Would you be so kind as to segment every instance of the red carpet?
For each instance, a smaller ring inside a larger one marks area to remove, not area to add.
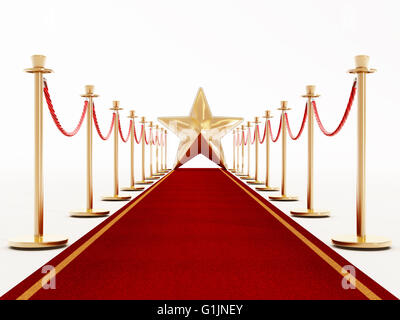
[[[41,278],[43,274],[38,270],[2,297],[2,299],[219,299],[394,299],[396,298],[356,268],[357,289],[343,290],[342,283],[341,266],[350,265],[347,261],[321,242],[263,198],[225,171],[218,169],[178,169],[173,172],[65,250],[47,264],[57,266],[56,290],[41,290]]]

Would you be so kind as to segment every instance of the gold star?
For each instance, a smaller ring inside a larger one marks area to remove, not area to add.
[[[226,167],[223,150],[221,142],[221,138],[227,134],[231,130],[242,122],[244,118],[232,117],[213,117],[204,93],[203,89],[199,88],[197,95],[194,102],[189,117],[159,117],[158,121],[175,133],[180,139],[175,166],[177,168],[199,154],[202,154],[222,167]]]

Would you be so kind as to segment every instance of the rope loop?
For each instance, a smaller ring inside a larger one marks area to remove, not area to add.
[[[287,126],[287,130],[291,139],[294,140],[298,140],[302,133],[304,129],[308,114],[308,106],[306,102],[305,110],[304,113],[303,118],[300,129],[297,135],[295,137],[293,134],[290,127],[287,113],[285,113],[285,119]]]
[[[275,143],[276,142],[278,141],[280,134],[282,130],[282,117],[280,117],[280,121],[278,131],[276,137],[274,138],[272,133],[270,120],[266,121],[268,122],[268,129],[270,133],[271,141]]]
[[[110,128],[106,136],[103,135],[101,131],[99,126],[95,109],[95,105],[93,103],[93,119],[95,126],[97,132],[100,138],[105,141],[109,139],[111,135],[115,121],[116,116],[114,112],[113,114],[111,123]]]
[[[62,134],[68,137],[71,137],[76,135],[79,131],[82,125],[87,112],[88,104],[86,100],[84,104],[83,110],[78,123],[74,130],[69,132],[64,129],[59,120],[58,117],[55,112],[48,88],[47,82],[45,79],[43,82],[44,86],[43,90],[50,114],[56,126]]]
[[[130,135],[132,127],[132,123],[133,121],[131,120],[130,119],[128,132],[126,138],[123,137],[123,135],[121,127],[120,119],[118,119],[119,124],[118,122],[119,134],[120,136],[122,141],[125,143],[129,140]]]
[[[141,128],[140,132],[141,131],[140,137],[138,140],[136,130],[135,123],[133,123],[134,137],[135,140],[137,144],[141,144],[140,143],[143,137],[143,134],[144,128],[142,123]]]
[[[333,136],[340,132],[344,125],[349,115],[355,96],[357,88],[356,86],[357,82],[357,79],[355,79],[352,87],[348,103],[341,121],[340,122],[338,126],[334,131],[330,132],[326,130],[321,121],[315,101],[312,101],[312,104],[316,120],[319,127],[324,135],[329,136]]]
[[[267,126],[267,122],[265,122],[264,131],[262,139],[260,139],[259,143],[262,144],[264,143],[266,136]],[[259,127],[257,124],[258,136],[260,137]]]

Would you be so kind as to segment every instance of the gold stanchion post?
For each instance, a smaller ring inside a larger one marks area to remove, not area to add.
[[[150,175],[145,179],[150,180],[155,180],[159,179],[159,177],[154,175],[153,166],[153,134],[152,134],[150,135],[149,136],[149,154],[150,152],[149,159],[149,163]],[[149,129],[152,131],[154,128],[153,123],[151,120],[149,123]]]
[[[43,172],[43,74],[51,73],[53,70],[45,68],[45,61],[46,57],[42,55],[32,55],[32,63],[33,67],[25,70],[25,72],[34,74],[34,130],[35,152],[34,161],[35,175],[34,210],[34,235],[9,240],[9,246],[14,248],[33,249],[42,249],[58,247],[66,245],[68,241],[68,238],[60,236],[44,235],[44,211]]]
[[[239,164],[239,154],[240,150],[239,150],[240,148],[238,143],[236,143],[236,168],[235,172],[237,175],[240,171]],[[240,128],[236,128],[236,139],[239,135],[240,137]]]
[[[161,167],[160,172],[161,172],[165,173],[164,158],[164,143],[161,141],[164,141],[164,130],[165,129],[161,128],[161,132],[160,137],[161,137],[160,141],[161,147],[160,146],[161,160]]]
[[[235,158],[236,148],[235,133],[235,129],[232,131],[233,135],[233,150],[232,148],[233,156],[233,164],[232,169],[229,170],[233,173],[237,172],[236,171],[236,156]]]
[[[160,162],[159,161],[159,155],[160,141],[162,139],[159,139],[156,144],[155,146],[156,148],[156,164],[154,176],[162,176],[165,174],[161,172],[159,166]],[[158,125],[155,126],[156,131],[156,135],[158,138],[159,130],[160,130]],[[162,155],[161,156],[162,158]]]
[[[254,178],[250,176],[251,158],[251,129],[250,131],[251,126],[251,122],[249,120],[247,123],[247,130],[249,137],[248,135],[247,149],[248,153],[247,160],[247,171],[246,175],[242,176],[241,179],[246,180],[253,180]]]
[[[145,148],[146,143],[145,138],[145,126],[147,122],[146,121],[145,117],[142,117],[140,123],[142,124],[141,143],[141,158],[142,165],[141,180],[136,182],[136,184],[141,185],[153,184],[153,181],[147,181],[145,177],[146,173],[145,160],[146,157]]]
[[[293,216],[302,217],[308,217],[312,218],[327,217],[330,215],[329,211],[323,210],[316,210],[314,207],[314,112],[312,104],[312,100],[320,96],[315,93],[315,85],[307,85],[306,88],[306,94],[302,96],[308,99],[307,101],[308,133],[308,173],[307,196],[307,209],[300,209],[292,210],[291,213]]]
[[[135,135],[134,128],[135,124],[134,122],[137,117],[134,110],[130,110],[130,115],[127,117],[131,119],[130,123],[131,127],[130,134],[130,139],[131,143],[130,150],[130,185],[129,187],[125,187],[120,190],[124,191],[140,191],[144,190],[144,187],[139,187],[135,186],[134,159],[135,139],[134,133]]]
[[[247,183],[254,185],[261,185],[265,183],[261,181],[259,179],[259,167],[258,163],[259,153],[259,144],[260,140],[259,133],[259,126],[260,120],[259,122],[259,117],[255,117],[255,122],[254,120],[255,128],[255,143],[254,141],[255,147],[255,175],[254,180],[250,181],[247,181]]]
[[[109,214],[109,210],[103,210],[93,209],[93,165],[92,167],[93,159],[93,107],[93,98],[100,96],[94,93],[94,85],[86,85],[85,88],[85,94],[80,95],[88,100],[88,104],[86,117],[87,125],[87,157],[86,161],[87,171],[87,177],[86,181],[87,187],[87,201],[86,210],[71,211],[69,216],[76,217],[100,217],[105,216]]]
[[[106,196],[101,199],[104,201],[126,201],[131,199],[131,196],[123,196],[119,195],[119,173],[118,166],[119,168],[118,157],[119,132],[119,110],[123,110],[123,109],[119,107],[119,101],[113,101],[113,107],[109,109],[114,112],[115,117],[114,128],[114,184],[114,195],[112,196]]]
[[[164,139],[165,137],[164,142],[165,142],[164,155],[164,172],[168,172],[172,169],[166,168],[168,167],[167,164],[167,133],[168,133],[166,128],[164,131]]]
[[[281,195],[277,196],[269,196],[270,201],[271,200],[278,201],[297,201],[298,197],[294,196],[290,196],[286,195],[286,163],[287,157],[286,152],[287,136],[287,132],[285,116],[286,112],[291,109],[287,107],[287,101],[281,101],[281,108],[277,109],[281,111],[282,130],[281,134],[282,144],[282,167],[281,190]]]
[[[273,117],[270,112],[270,110],[266,110],[264,118],[266,119],[266,134],[265,140],[266,148],[266,171],[265,186],[263,187],[256,187],[256,190],[261,191],[278,191],[279,189],[280,188],[272,187],[269,184],[270,160],[270,134],[268,128],[268,121]]]
[[[368,235],[366,233],[366,176],[365,172],[366,168],[366,86],[366,74],[373,73],[377,70],[368,68],[369,60],[369,56],[363,55],[355,56],[355,62],[356,68],[349,71],[351,73],[357,75],[357,82],[358,90],[357,94],[358,104],[358,146],[357,148],[358,154],[357,185],[357,197],[356,202],[357,218],[357,231],[356,235],[349,235],[339,236],[332,238],[332,243],[337,246],[341,247],[357,249],[376,249],[387,248],[391,246],[391,240],[385,237],[380,237]]]
[[[241,177],[242,176],[246,176],[245,172],[244,171],[244,167],[245,149],[244,138],[245,126],[243,125],[241,125],[240,132],[241,135],[242,133],[241,150],[241,163],[240,170],[236,175]]]

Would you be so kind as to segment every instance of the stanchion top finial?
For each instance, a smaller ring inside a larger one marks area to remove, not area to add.
[[[372,73],[376,72],[376,69],[370,69],[368,68],[369,62],[370,57],[367,55],[359,55],[355,56],[355,67],[357,68],[349,70],[349,73]]]
[[[314,85],[306,85],[306,94],[304,95],[302,95],[302,97],[306,97],[313,98],[319,97],[320,95],[315,94],[315,90],[316,86]]]
[[[254,122],[252,122],[256,124],[260,123],[259,118],[260,117],[256,116]]]
[[[355,56],[355,62],[356,68],[368,68],[369,62],[370,57],[366,55],[359,55]]]
[[[39,72],[44,73],[50,73],[54,72],[50,69],[47,69],[45,68],[46,56],[42,55],[32,55],[31,58],[32,64],[32,68],[25,69],[26,72],[31,73],[35,73]]]
[[[135,111],[134,110],[130,110],[130,113],[128,117],[129,118],[133,119],[138,117],[135,115]]]
[[[45,68],[46,56],[42,55],[32,55],[31,58],[32,62],[32,66],[35,68]]]
[[[120,103],[119,101],[115,100],[113,102],[113,107],[109,109],[115,111],[123,110],[124,109],[119,107]]]
[[[285,111],[290,110],[291,110],[291,109],[287,107],[288,102],[286,101],[281,101],[281,107],[277,109],[280,110]]]
[[[146,119],[144,115],[143,117],[142,115],[140,123],[145,124],[146,123]]]
[[[96,94],[94,94],[94,85],[85,85],[85,94],[82,94],[81,97],[98,97],[98,95]]]
[[[250,128],[251,126],[251,121],[247,121],[247,128]]]
[[[265,113],[265,115],[263,117],[267,119],[269,119],[273,117],[271,114],[271,111],[270,110],[266,110]]]

